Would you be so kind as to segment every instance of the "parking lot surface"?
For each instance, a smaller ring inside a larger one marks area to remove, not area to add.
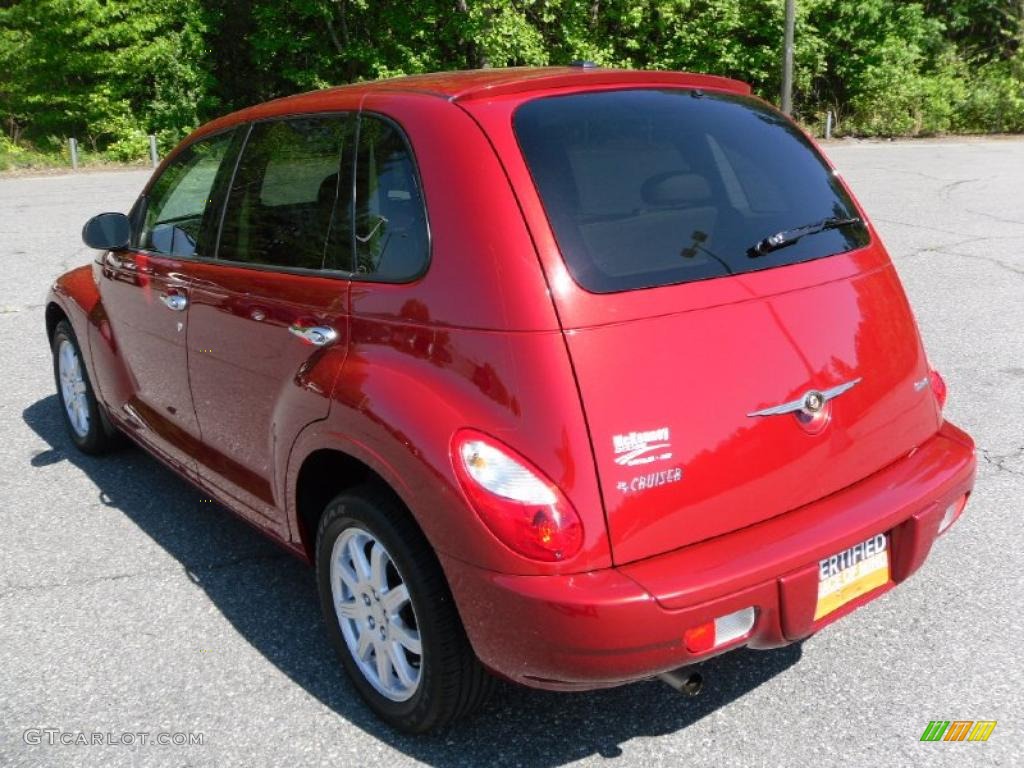
[[[78,237],[84,220],[102,210],[127,210],[148,175],[140,171],[0,179],[0,723],[0,765],[300,765],[563,766],[1020,765],[1024,718],[1024,556],[1024,139],[963,139],[913,142],[834,142],[826,148],[869,212],[895,260],[916,312],[932,363],[949,383],[948,417],[975,436],[981,457],[977,487],[963,520],[938,542],[925,566],[909,582],[797,646],[769,652],[735,652],[703,665],[707,689],[698,699],[683,698],[661,683],[647,682],[603,692],[566,695],[504,687],[481,715],[443,735],[419,738],[400,736],[371,718],[340,671],[322,631],[312,573],[136,448],[97,459],[75,453],[61,422],[42,319],[45,290],[56,275],[91,258]],[[986,743],[921,743],[919,738],[930,720],[998,720]],[[60,737],[30,728],[101,734],[101,745],[60,744]],[[159,733],[201,734],[201,745],[141,745]]]

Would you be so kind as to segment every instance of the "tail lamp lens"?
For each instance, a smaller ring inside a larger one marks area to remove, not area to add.
[[[462,462],[472,480],[491,493],[502,498],[530,505],[551,506],[557,502],[557,496],[548,484],[522,464],[497,447],[481,439],[470,439],[461,443],[459,451]]]
[[[474,509],[491,532],[503,543],[517,553],[535,560],[558,561],[571,557],[579,551],[583,538],[582,522],[575,510],[557,487],[525,459],[495,439],[477,432],[467,430],[456,434],[453,446],[453,463],[460,483]]]
[[[755,607],[749,607],[720,617],[689,629],[684,632],[684,641],[687,651],[693,654],[699,654],[707,652],[719,646],[725,645],[746,635],[752,630],[755,619]]]
[[[716,645],[715,630],[715,621],[710,621],[686,630],[684,634],[684,640],[687,651],[693,654],[700,654],[711,650]]]
[[[947,399],[948,389],[945,381],[938,371],[931,369],[929,375],[931,388],[938,403],[940,408],[944,408]]]
[[[939,534],[943,533],[958,519],[966,505],[967,501],[967,495],[965,494],[949,505],[946,509],[942,520],[939,527]]]

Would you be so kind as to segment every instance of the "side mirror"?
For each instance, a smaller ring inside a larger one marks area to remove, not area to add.
[[[82,239],[88,247],[100,250],[123,250],[128,247],[130,238],[130,225],[128,217],[121,213],[101,213],[88,220],[82,229]]]

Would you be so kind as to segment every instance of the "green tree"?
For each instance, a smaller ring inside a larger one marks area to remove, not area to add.
[[[44,144],[74,135],[94,149],[115,145],[124,154],[144,153],[146,134],[159,133],[166,143],[179,139],[183,130],[197,123],[207,85],[203,70],[203,30],[198,5],[192,0],[131,0],[116,3],[97,0],[23,0],[0,9],[0,89],[8,132],[15,137],[23,132]]]
[[[944,20],[949,40],[956,45],[962,58],[971,62],[985,62],[997,59],[1010,59],[1021,48],[1024,14],[1024,3],[1019,0],[927,0],[924,4],[925,11],[928,15]]]
[[[0,115],[8,137],[52,145],[71,134],[120,158],[142,154],[147,133],[158,132],[165,147],[199,122],[226,111],[295,92],[368,79],[446,69],[561,64],[585,58],[607,66],[691,70],[733,76],[751,83],[756,93],[774,102],[778,95],[784,0],[185,0],[0,0]],[[864,134],[915,134],[962,130],[1024,130],[1024,0],[797,0],[795,114],[812,126],[830,109],[838,116],[840,131]]]

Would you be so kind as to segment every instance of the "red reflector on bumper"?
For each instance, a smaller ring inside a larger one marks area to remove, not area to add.
[[[711,621],[686,630],[684,634],[684,640],[687,651],[694,654],[704,653],[712,649],[715,645],[715,622]]]

